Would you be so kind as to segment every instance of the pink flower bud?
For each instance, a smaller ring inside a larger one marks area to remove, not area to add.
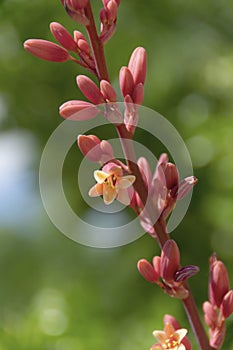
[[[203,309],[204,314],[205,322],[208,326],[213,328],[217,323],[218,317],[218,312],[216,306],[212,305],[209,301],[205,301],[207,302],[204,302],[202,307]]]
[[[64,62],[70,59],[71,58],[68,52],[62,47],[56,44],[46,40],[38,39],[29,39],[24,42],[24,49],[33,55],[45,60],[53,62]]]
[[[119,77],[119,81],[121,90],[124,97],[127,95],[131,95],[133,93],[134,85],[133,77],[130,71],[127,67],[122,67],[120,71]]]
[[[104,8],[100,10],[100,20],[103,25],[107,25],[108,21],[107,16],[107,12],[105,8]]]
[[[138,261],[137,267],[141,275],[148,281],[152,283],[156,283],[158,281],[159,277],[159,276],[156,272],[151,264],[145,259],[142,259]]]
[[[140,83],[136,85],[133,91],[132,96],[133,102],[136,104],[141,105],[143,101],[144,97],[144,85],[141,83]]]
[[[89,78],[83,75],[79,75],[76,79],[77,80],[77,84],[80,89],[86,98],[90,100],[93,104],[100,104],[105,102],[102,94],[99,89],[93,81]]]
[[[109,161],[113,159],[114,157],[114,155],[113,150],[111,145],[108,141],[104,140],[102,140],[100,144],[101,157],[100,162],[102,164],[104,164]]]
[[[233,310],[233,290],[231,289],[225,294],[221,304],[221,311],[224,318],[227,318],[232,314]]]
[[[107,81],[105,80],[101,80],[100,85],[100,90],[105,100],[109,102],[116,102],[117,98],[116,93],[114,89],[111,84]]]
[[[140,172],[142,175],[144,181],[147,187],[148,189],[151,183],[152,176],[150,167],[148,162],[146,158],[142,157],[140,157],[137,162]]]
[[[211,292],[212,290],[212,295],[215,305],[220,306],[223,300],[224,296],[229,290],[229,279],[227,270],[225,266],[222,261],[218,260],[214,262],[212,266],[211,265],[210,276],[210,282],[209,280],[210,288]]]
[[[73,34],[74,36],[74,40],[77,44],[78,42],[78,40],[83,39],[81,40],[86,40],[85,37],[80,31],[74,30]]]
[[[222,324],[218,327],[213,328],[215,329],[210,328],[210,346],[215,349],[218,350],[220,350],[224,341],[226,330],[225,324],[223,321]]]
[[[80,50],[86,54],[89,55],[91,51],[90,47],[88,43],[85,39],[80,39],[77,41],[77,45],[79,49]]]
[[[175,274],[179,268],[180,262],[180,254],[179,249],[175,241],[170,239],[171,240],[167,240],[162,249],[161,258],[161,276],[163,280],[169,284],[174,282],[174,278]]]
[[[67,13],[73,20],[82,25],[88,26],[90,22],[88,18],[84,15],[83,9],[80,9],[78,4],[77,3],[78,0],[64,0],[63,2],[62,0],[63,6],[64,6]]]
[[[177,169],[175,165],[171,163],[167,163],[164,173],[166,182],[166,187],[169,189],[171,189],[178,185],[178,180],[179,178]]]
[[[178,270],[175,274],[174,280],[177,282],[182,282],[193,276],[198,273],[200,269],[199,268],[198,266],[190,265],[188,266],[186,266]]]
[[[128,67],[131,72],[134,79],[134,84],[136,85],[140,83],[144,84],[146,75],[146,52],[144,48],[140,47],[139,47],[135,49],[132,54],[129,62]]]
[[[101,142],[99,138],[94,135],[79,135],[77,140],[80,151],[92,161],[96,161],[98,162],[100,158],[100,146],[99,148],[100,142]]]
[[[160,276],[160,272],[161,258],[159,256],[155,256],[153,259],[153,267],[158,276]]]
[[[175,192],[174,192],[173,196],[177,196],[177,200],[178,198],[179,200],[185,197],[190,191],[193,187],[198,181],[198,179],[194,176],[189,176],[191,177],[187,177],[179,183],[178,187],[179,188],[175,188]],[[178,189],[178,192],[177,190]]]
[[[110,0],[107,5],[107,11],[108,23],[110,24],[116,20],[117,14],[117,9],[118,7],[116,2],[114,1],[116,0]]]
[[[76,100],[72,100],[67,102],[60,106],[59,111],[60,115],[65,119],[69,118],[69,119],[78,121],[82,120],[86,120],[94,118],[99,112],[96,106],[90,103],[83,101]]]
[[[61,24],[56,22],[52,22],[50,25],[50,30],[54,37],[64,48],[68,50],[75,51],[77,50],[77,44],[74,40],[70,34]]]

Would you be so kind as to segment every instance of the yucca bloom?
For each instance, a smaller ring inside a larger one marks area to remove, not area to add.
[[[130,198],[128,188],[133,184],[136,179],[134,175],[123,175],[123,171],[122,168],[114,163],[110,162],[105,165],[101,170],[96,170],[94,173],[94,177],[97,182],[97,184],[92,187],[89,191],[89,196],[93,197],[102,196],[105,204],[109,205],[116,199],[122,203],[126,205],[130,205]]]
[[[151,347],[151,350],[186,350],[185,346],[182,343],[183,338],[187,335],[187,330],[183,328],[175,330],[173,326],[169,323],[166,323],[163,331],[159,331],[155,330],[153,334],[157,339],[160,342],[155,344]]]

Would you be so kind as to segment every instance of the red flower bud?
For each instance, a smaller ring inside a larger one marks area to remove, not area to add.
[[[50,25],[50,30],[54,37],[64,48],[68,50],[75,51],[77,50],[77,44],[74,40],[70,34],[61,24],[56,22],[52,22]]]
[[[38,39],[29,39],[24,42],[24,49],[33,55],[42,59],[45,60],[53,62],[64,62],[70,59],[71,58],[68,52],[62,47],[56,44],[46,40]]]
[[[211,265],[210,276],[209,287],[212,295],[211,296],[213,299],[216,306],[220,307],[220,306],[223,300],[224,296],[229,290],[229,279],[227,270],[225,266],[222,261],[218,260],[213,262],[212,267]]]
[[[152,265],[145,259],[142,259],[138,261],[137,267],[141,275],[148,281],[152,283],[156,283],[158,281],[159,277],[159,276],[155,270],[154,269]]]
[[[59,111],[60,115],[64,118],[69,118],[69,119],[78,121],[82,120],[86,120],[94,118],[99,112],[96,106],[90,103],[83,101],[76,100],[72,100],[67,102],[60,106]]]
[[[133,77],[130,71],[127,67],[122,67],[120,71],[119,77],[119,81],[121,90],[124,97],[127,95],[131,95],[133,92],[134,86],[134,82]]]
[[[178,178],[179,180],[178,172],[176,166],[172,163],[170,163],[168,162],[164,171],[165,178],[166,182],[166,187],[169,189],[171,189],[178,185]]]
[[[146,53],[145,49],[141,47],[137,47],[133,52],[132,54],[129,62],[128,67],[131,72],[134,79],[134,83],[136,86],[139,82],[140,83],[144,84],[146,75]]]
[[[114,89],[111,84],[107,81],[105,80],[101,80],[100,85],[100,90],[105,100],[112,102],[116,102],[117,98],[116,93]]]
[[[167,240],[163,247],[161,255],[161,276],[163,280],[169,284],[174,282],[174,278],[175,274],[179,268],[180,262],[180,254],[179,249],[175,241],[170,239],[171,240]]]
[[[77,84],[80,89],[87,99],[94,104],[98,104],[97,105],[105,102],[102,94],[96,84],[89,78],[83,75],[79,75],[76,79],[77,80]]]
[[[223,300],[222,301],[220,309],[221,309],[222,315],[225,317],[223,318],[227,318],[232,314],[233,310],[233,290],[229,290],[224,296]]]

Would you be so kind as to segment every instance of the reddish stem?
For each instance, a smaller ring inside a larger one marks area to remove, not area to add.
[[[97,74],[98,76],[99,81],[104,80],[102,79],[109,81],[109,77],[105,57],[103,44],[99,38],[96,28],[93,14],[92,9],[90,2],[89,2],[85,9],[85,14],[88,19],[89,19],[90,23],[86,28],[88,33],[91,45],[93,52],[93,56],[95,61]]]
[[[132,141],[132,135],[126,128],[124,124],[122,124],[116,127],[122,146],[127,164],[130,172],[136,176],[136,180],[134,184],[135,189],[139,195],[144,205],[146,205],[146,209],[153,222],[153,205],[147,197],[147,189],[143,180],[139,169],[137,163]],[[86,27],[88,32],[89,37],[93,52],[99,81],[104,79],[109,81],[109,77],[105,58],[103,45],[97,33],[91,6],[90,2],[85,9],[85,14],[91,23]],[[209,346],[209,341],[204,328],[200,319],[200,316],[190,289],[185,282],[185,286],[189,291],[189,295],[186,299],[182,300],[184,307],[200,348],[202,350],[214,350]],[[165,242],[170,238],[166,228],[166,222],[160,218],[159,218],[154,225],[160,247],[162,248]]]

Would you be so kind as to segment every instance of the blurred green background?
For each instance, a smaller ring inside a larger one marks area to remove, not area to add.
[[[38,171],[41,154],[49,136],[62,121],[58,114],[58,106],[68,99],[83,99],[75,84],[75,76],[86,72],[72,63],[57,64],[41,61],[25,52],[22,47],[23,41],[29,38],[44,38],[53,40],[49,30],[49,22],[59,21],[71,31],[78,27],[66,15],[60,1],[35,0],[31,1],[1,0],[0,6],[0,244],[0,350],[42,349],[51,350],[96,349],[106,350],[110,348],[121,350],[149,349],[154,342],[152,331],[163,327],[162,318],[165,313],[173,314],[185,328],[189,326],[180,302],[169,298],[157,288],[144,281],[137,271],[136,264],[139,258],[144,257],[150,259],[159,252],[154,240],[146,235],[131,244],[116,249],[96,249],[80,245],[68,239],[55,228],[47,216],[40,198],[38,180]],[[215,250],[228,267],[231,280],[233,286],[233,180],[232,138],[233,128],[233,3],[229,0],[186,1],[182,0],[122,0],[119,11],[117,32],[105,49],[111,78],[116,87],[120,67],[127,64],[130,54],[136,46],[145,46],[148,56],[148,70],[144,104],[158,111],[173,123],[185,141],[192,157],[195,175],[199,178],[188,213],[180,225],[172,234],[181,249],[182,264],[198,264],[202,271],[190,281],[199,308],[207,297],[208,257]],[[64,181],[67,198],[78,213],[85,213],[87,209],[77,189],[76,169],[83,156],[74,145],[69,153],[64,170]],[[233,350],[233,317],[227,321],[227,335],[223,349]],[[93,1],[96,15],[102,1]],[[153,149],[156,156],[164,149],[159,145]],[[191,330],[189,336],[197,350]]]

